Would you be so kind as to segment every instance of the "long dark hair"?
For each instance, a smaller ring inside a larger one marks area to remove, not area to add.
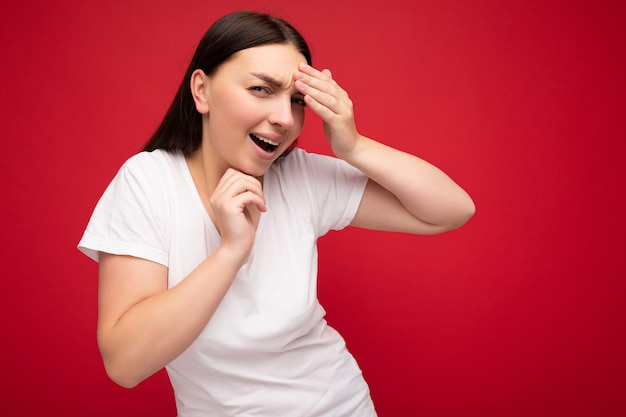
[[[202,116],[196,110],[190,87],[191,74],[198,68],[210,76],[217,68],[235,53],[248,48],[269,44],[293,44],[311,65],[311,56],[309,48],[302,36],[287,22],[282,19],[265,14],[248,11],[239,11],[224,16],[214,23],[204,35],[198,45],[181,84],[160,126],[144,146],[143,151],[162,149],[170,151],[178,150],[188,154],[198,149],[202,140]]]

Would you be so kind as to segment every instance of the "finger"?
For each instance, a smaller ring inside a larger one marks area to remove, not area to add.
[[[266,211],[265,200],[262,188],[260,181],[253,177],[233,169],[228,169],[219,181],[215,191],[211,198],[212,201],[216,201],[224,197],[228,199],[232,199],[246,193],[251,193],[259,197],[259,201],[257,204],[260,211]]]
[[[302,72],[297,72],[295,76],[297,82],[299,81],[307,86],[329,94],[340,99],[348,96],[347,92],[341,88],[331,76],[329,70],[323,70],[328,72],[328,76],[318,71],[319,76],[309,74]]]
[[[305,96],[304,98],[307,104],[314,110],[316,110],[317,104],[321,105],[332,111],[334,113],[339,113],[340,109],[340,103],[338,99],[333,95],[318,89],[306,85],[302,83],[296,82],[297,87]]]
[[[248,191],[236,195],[232,200],[233,205],[240,211],[245,213],[245,211],[249,206],[253,206],[257,208],[260,212],[265,212],[266,210],[265,200],[261,197],[255,193]]]
[[[263,199],[255,193],[249,192],[245,192],[234,196],[234,197],[211,202],[217,219],[218,224],[225,226],[227,228],[236,224],[243,218],[250,220],[249,219],[249,215],[255,212],[259,213],[267,210]]]
[[[299,72],[296,76],[296,81],[295,83],[297,90],[305,95],[309,95],[318,103],[328,108],[337,114],[342,114],[349,110],[351,104],[350,99],[346,91],[341,88],[334,80],[327,81]]]
[[[306,95],[315,100],[314,101],[328,108],[334,113],[339,114],[345,111],[345,105],[349,100],[349,98],[343,90],[335,84],[331,85],[318,79],[313,78],[304,74],[300,74],[300,78],[296,80],[295,84],[298,91],[305,95],[305,102],[307,99]],[[307,102],[315,111],[316,108],[315,103]]]
[[[323,103],[319,101],[319,99],[314,98],[312,95],[306,94],[304,99],[308,107],[316,114],[326,122],[330,122],[330,121],[339,114],[333,108],[332,104],[329,104],[328,100],[324,101]]]
[[[327,68],[321,70],[321,71],[309,65],[305,64],[301,64],[298,68],[299,68],[300,72],[307,75],[313,79],[318,79],[322,81],[329,82],[337,86],[337,84],[333,77],[331,70]]]
[[[230,198],[238,206],[241,208],[244,206],[252,204],[256,206],[259,211],[263,212],[267,211],[265,198],[259,190],[249,187],[236,185],[232,190],[233,194]]]
[[[262,196],[262,185],[258,179],[231,168],[229,168],[222,177],[218,183],[217,188],[224,191],[229,190],[231,196],[247,190],[253,191]]]
[[[235,181],[239,179],[243,178],[252,182],[252,183],[256,183],[260,185],[260,182],[255,178],[251,176],[233,168],[228,168],[222,176],[217,184],[230,184]]]
[[[317,80],[323,83],[328,83],[331,85],[337,86],[337,84],[333,78],[332,74],[330,70],[326,68],[321,71],[309,65],[305,64],[301,64],[298,68],[299,71],[297,71],[296,78],[302,78],[298,76],[298,74],[305,77],[304,78],[312,80]]]
[[[330,70],[326,69],[321,71],[317,69],[310,65],[303,63],[301,63],[298,68],[300,71],[310,76],[327,80],[331,79],[332,77]]]
[[[308,107],[312,109],[315,113],[327,122],[332,122],[336,117],[343,119],[353,117],[353,104],[351,100],[347,95],[339,98],[335,96],[313,88],[309,86],[300,85],[296,82],[298,88],[304,95],[304,99]]]

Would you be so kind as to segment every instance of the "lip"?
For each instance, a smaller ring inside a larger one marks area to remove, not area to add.
[[[283,136],[271,133],[249,132],[252,134],[258,137],[260,137],[268,139],[274,142],[275,142],[279,143],[278,147],[279,146],[286,140]]]
[[[248,134],[249,142],[254,150],[254,151],[259,158],[270,161],[276,158],[282,150],[282,145],[285,139],[281,136],[273,134],[252,133],[253,135],[262,137],[273,141],[279,143],[275,150],[271,152],[267,152],[259,147],[252,139]]]

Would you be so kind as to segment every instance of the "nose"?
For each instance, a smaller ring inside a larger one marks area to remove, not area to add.
[[[277,97],[272,104],[272,108],[269,117],[269,121],[274,125],[284,128],[290,128],[294,126],[295,120],[294,121],[293,106],[290,97]]]

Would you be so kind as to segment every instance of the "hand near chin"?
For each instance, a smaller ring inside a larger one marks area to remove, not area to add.
[[[306,64],[300,64],[299,70],[296,74],[296,87],[305,97],[306,104],[323,120],[325,133],[335,155],[340,158],[345,159],[353,152],[360,136],[357,131],[354,120],[353,104],[346,91],[342,89],[332,77],[330,70],[326,69],[320,71]]]
[[[262,184],[255,178],[234,169],[228,169],[221,178],[210,200],[215,219],[216,226],[222,238],[222,247],[229,249],[239,258],[242,264],[247,260],[253,245],[256,231],[260,217],[260,213],[266,211],[265,201],[262,190]]]

